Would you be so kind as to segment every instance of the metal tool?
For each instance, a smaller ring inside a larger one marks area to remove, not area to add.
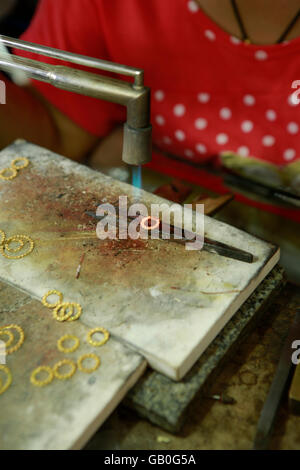
[[[125,81],[64,66],[51,65],[42,62],[13,55],[9,56],[0,52],[0,69],[10,73],[18,70],[26,73],[28,77],[51,84],[56,87],[79,94],[104,100],[119,104],[127,107],[127,121],[124,126],[123,161],[132,165],[141,165],[150,161],[152,157],[152,127],[150,123],[150,89],[144,86],[144,72],[140,69],[80,55],[0,35],[0,41],[4,46],[18,49],[87,67],[122,75],[134,77],[134,84]]]
[[[300,310],[298,310],[290,329],[282,350],[279,363],[268,395],[260,416],[254,441],[254,450],[267,450],[278,409],[292,371],[294,366],[291,358],[293,350],[292,349],[292,343],[296,340],[300,338]]]
[[[203,242],[203,250],[214,253],[230,258],[249,263],[252,263],[255,257],[250,253],[240,249],[231,246],[218,241],[213,240],[207,237],[204,237]],[[170,240],[182,244],[191,241],[196,234],[192,232],[185,230],[185,236],[180,239],[175,238],[174,235],[177,231],[177,234],[181,229],[171,224],[167,225],[159,221],[159,225],[155,228],[151,228],[151,232],[158,235],[162,240],[164,235],[167,237],[170,236]],[[85,214],[92,217],[97,220],[102,220],[103,216],[98,216],[92,211],[85,211]],[[146,217],[139,215],[135,216],[128,216],[129,221],[135,219],[140,222],[144,219],[146,219]]]

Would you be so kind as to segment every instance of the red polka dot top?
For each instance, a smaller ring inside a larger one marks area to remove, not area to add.
[[[145,83],[152,88],[152,108],[153,140],[158,148],[188,160],[203,162],[225,151],[233,151],[246,158],[256,157],[283,166],[300,158],[300,135],[299,108],[293,97],[292,83],[300,77],[300,38],[280,44],[267,46],[247,45],[224,31],[205,14],[193,0],[66,0],[62,1],[42,0],[33,21],[23,39],[145,69]],[[119,106],[59,90],[43,83],[34,83],[40,92],[59,109],[87,131],[100,137],[105,135],[117,124],[125,120],[125,110]]]

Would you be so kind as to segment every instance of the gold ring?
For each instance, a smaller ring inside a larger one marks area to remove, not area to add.
[[[96,370],[97,370],[100,365],[100,359],[95,354],[91,353],[90,354],[86,354],[80,357],[77,362],[78,368],[80,370],[83,372],[87,373],[91,373]],[[87,368],[82,365],[82,362],[89,358],[94,359],[95,361],[95,365],[91,368]]]
[[[69,353],[73,352],[78,349],[79,345],[80,345],[80,341],[76,336],[68,334],[66,334],[57,341],[58,350],[65,353]],[[64,347],[63,344],[63,343],[68,340],[73,340],[75,343],[72,347],[68,348]]]
[[[11,167],[18,171],[19,170],[26,168],[29,164],[29,160],[25,157],[19,157],[15,159],[14,159],[11,164]],[[19,162],[24,162],[23,165],[17,165],[15,164]]]
[[[5,232],[4,231],[0,229],[0,236],[1,234],[0,245],[1,245],[5,242],[6,236]]]
[[[34,248],[34,244],[33,240],[29,237],[25,235],[15,235],[15,236],[8,238],[5,242],[0,245],[0,250],[3,256],[8,259],[21,259],[25,257],[30,254],[33,250]],[[10,252],[16,252],[21,250],[24,246],[26,242],[30,244],[29,245],[28,251],[18,256],[8,255],[10,254],[5,253],[5,249],[6,250]],[[9,247],[10,243],[16,242],[17,240],[20,244],[20,248],[19,246],[18,249],[12,249]]]
[[[70,321],[75,321],[79,319],[82,313],[82,307],[77,303],[69,303],[69,305],[71,305],[73,309],[73,311],[71,315],[67,320],[67,321],[72,322]],[[78,309],[77,310],[77,313],[73,316],[74,308]]]
[[[0,327],[0,331],[4,331],[14,329],[18,331],[20,337],[16,345],[11,347],[6,350],[6,354],[11,354],[15,352],[20,349],[20,348],[24,342],[25,337],[23,329],[20,326],[13,324],[2,327]]]
[[[55,377],[60,380],[65,380],[70,378],[75,374],[76,370],[76,365],[72,360],[68,359],[65,359],[60,361],[54,366],[53,371]],[[71,368],[70,372],[63,374],[59,373],[59,369],[65,365],[69,365],[72,367]]]
[[[102,327],[98,327],[89,331],[87,337],[89,343],[94,346],[97,347],[104,345],[108,340],[110,336],[109,331]],[[103,340],[99,341],[98,342],[93,340],[92,337],[97,332],[103,333],[104,336]]]
[[[0,171],[0,178],[7,181],[13,180],[17,175],[17,170],[12,167],[8,167],[10,168],[6,168]],[[5,172],[6,173],[9,172],[13,173],[9,176],[5,176]]]
[[[64,302],[63,303],[59,303],[55,308],[53,312],[53,316],[57,321],[62,322],[63,322],[69,319],[72,315],[74,311],[72,304]],[[62,315],[59,315],[59,312],[62,311]],[[69,309],[69,313],[68,310],[66,314],[66,311],[68,308]]]
[[[4,330],[0,330],[0,336],[4,336],[6,335],[8,336],[8,340],[6,342],[4,341],[5,346],[6,348],[10,346],[13,342],[14,341],[14,337],[13,333],[9,330],[5,331]]]
[[[43,296],[42,300],[42,304],[47,307],[51,309],[57,307],[62,302],[63,298],[63,294],[60,292],[56,290],[50,290]],[[60,298],[59,299],[56,303],[52,304],[47,302],[47,298],[51,295],[56,295]]]
[[[0,387],[0,395],[2,394],[8,389],[12,382],[12,375],[9,368],[8,367],[4,365],[0,365],[0,370],[4,371],[4,372],[6,375],[7,376],[6,381],[4,384],[3,386],[1,380]]]
[[[37,368],[32,372],[30,380],[32,384],[38,387],[42,387],[49,384],[53,381],[54,376],[53,372],[51,368],[47,366],[40,366]],[[40,380],[35,377],[41,372],[45,372],[49,375],[44,380]]]
[[[153,230],[159,228],[160,224],[160,219],[154,217],[148,216],[149,217],[145,217],[141,220],[140,224],[143,229],[148,231]],[[155,223],[155,225],[152,225],[152,221],[156,222]],[[149,223],[151,220],[151,225],[149,225]]]

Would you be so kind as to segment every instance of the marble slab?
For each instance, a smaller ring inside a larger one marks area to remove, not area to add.
[[[83,307],[82,322],[88,326],[98,325],[99,321],[110,330],[114,338],[143,355],[152,368],[175,380],[180,380],[187,372],[215,337],[278,261],[280,251],[269,244],[230,226],[210,218],[205,217],[205,231],[207,236],[251,252],[255,257],[255,263],[248,264],[203,251],[190,251],[171,241],[143,240],[102,241],[97,238],[95,232],[95,222],[85,214],[85,210],[94,210],[102,202],[115,202],[119,195],[127,195],[130,203],[138,199],[149,207],[151,203],[170,203],[143,190],[138,194],[132,187],[34,145],[18,142],[0,153],[1,168],[7,166],[17,155],[29,157],[31,165],[10,182],[0,181],[0,226],[9,236],[19,233],[30,235],[35,242],[35,249],[31,255],[17,262],[0,258],[0,278],[40,299],[48,289],[59,289],[64,293],[65,299],[79,302]],[[86,255],[80,279],[75,281],[76,268],[83,251]]]
[[[0,397],[0,450],[61,450],[82,448],[115,408],[146,369],[146,361],[140,356],[113,339],[108,341],[103,347],[95,348],[88,344],[86,340],[88,328],[79,321],[60,324],[53,319],[51,311],[30,298],[26,299],[14,289],[9,287],[0,290],[0,326],[15,323],[23,328],[25,335],[25,342],[19,351],[7,356],[7,365],[11,371],[13,378],[12,386]],[[65,357],[75,360],[83,354],[95,352],[102,362],[98,370],[90,374],[77,371],[71,379],[62,381],[56,379],[50,384],[42,388],[34,387],[30,382],[31,372],[40,365],[52,366]],[[56,343],[59,338],[66,333],[76,335],[81,341],[79,349],[73,353],[65,354],[58,351]],[[4,379],[4,375],[0,372],[0,378]]]

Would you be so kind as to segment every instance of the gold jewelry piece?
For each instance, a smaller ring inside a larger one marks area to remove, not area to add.
[[[19,339],[16,345],[11,347],[6,350],[6,354],[11,354],[15,352],[20,349],[20,348],[24,342],[25,337],[23,329],[20,326],[13,324],[2,327],[0,327],[0,331],[4,331],[14,329],[18,331],[19,335]]]
[[[59,303],[55,308],[53,312],[53,316],[57,321],[62,322],[63,322],[69,319],[72,315],[74,311],[72,304],[65,302],[61,303]],[[66,313],[66,311],[69,307],[70,309],[70,311]],[[59,312],[62,311],[62,315],[59,315]]]
[[[76,336],[68,334],[66,334],[57,341],[57,346],[59,351],[66,353],[71,353],[78,349],[79,345],[80,345],[80,341]],[[67,342],[69,340],[73,340],[75,343],[72,347],[68,348],[64,347],[63,344],[66,340]]]
[[[21,259],[25,257],[30,254],[33,250],[34,248],[34,244],[33,240],[29,237],[25,235],[15,235],[15,236],[8,238],[5,242],[0,245],[0,251],[3,256],[8,259]],[[19,252],[24,246],[26,242],[29,243],[29,247],[27,251],[24,253],[18,256],[10,255],[5,252],[6,249],[9,252]],[[10,243],[14,243],[12,242],[19,242],[20,246],[16,249],[12,249],[9,247]]]
[[[145,230],[149,231],[158,229],[160,225],[160,219],[155,217],[149,216],[142,218],[142,219],[140,223],[141,227]],[[152,224],[153,221],[153,226]]]
[[[70,378],[75,374],[76,370],[76,365],[72,360],[68,359],[65,359],[60,361],[54,366],[53,371],[55,377],[60,380],[65,380]],[[65,365],[67,365],[71,366],[71,370],[67,373],[63,374],[59,373],[59,369]]]
[[[12,163],[11,162],[11,167],[18,171],[19,170],[26,168],[29,164],[29,160],[25,157],[19,157],[15,159],[14,159]],[[24,162],[23,165],[17,165],[18,162]]]
[[[34,386],[41,387],[45,386],[49,384],[53,381],[54,376],[53,372],[51,368],[47,366],[40,366],[34,370],[31,375],[30,381]],[[43,380],[39,380],[36,376],[41,372],[45,372],[49,375]]]
[[[1,234],[0,245],[1,245],[5,242],[6,236],[5,232],[4,231],[0,229],[0,236]]]
[[[62,302],[63,298],[63,294],[60,292],[56,290],[50,290],[43,296],[42,300],[42,304],[47,307],[51,309],[57,307]],[[52,304],[47,302],[47,298],[51,295],[56,295],[60,298],[59,299],[56,303]]]
[[[0,171],[0,178],[7,181],[13,180],[17,175],[17,170],[15,168],[11,167],[7,168],[6,168]],[[4,175],[8,172],[11,172],[11,175],[7,176]]]
[[[0,365],[0,371],[3,370],[7,377],[6,380],[6,381],[3,386],[1,380],[0,387],[0,395],[2,394],[8,389],[12,382],[12,375],[9,368],[8,367],[4,365]]]
[[[108,340],[110,336],[109,331],[102,327],[98,327],[89,331],[87,337],[89,343],[94,346],[97,347],[104,345]],[[96,341],[92,339],[92,336],[98,332],[103,333],[104,337],[103,340],[99,341]]]
[[[100,365],[100,359],[95,354],[91,353],[90,354],[86,354],[80,357],[77,362],[78,368],[80,370],[83,372],[87,373],[91,373],[96,370],[97,370]],[[91,368],[87,368],[82,365],[82,362],[89,358],[91,358],[95,360],[95,365]]]
[[[5,345],[6,348],[10,346],[13,342],[14,341],[14,337],[13,333],[9,330],[5,331],[4,330],[0,330],[0,336],[6,336],[4,335],[8,336],[8,339],[5,343],[4,341]]]

